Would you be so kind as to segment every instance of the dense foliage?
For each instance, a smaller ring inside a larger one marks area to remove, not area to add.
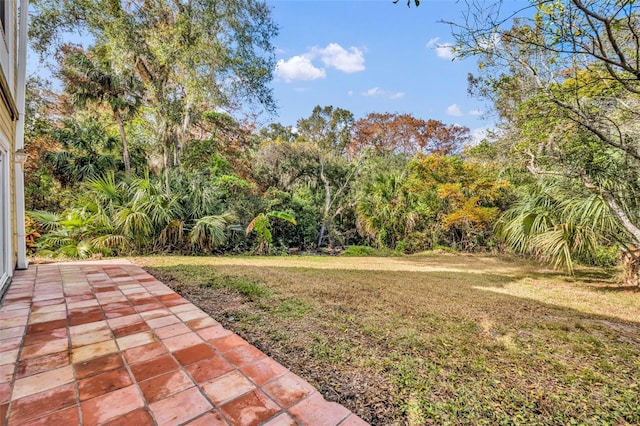
[[[79,256],[177,252],[194,254],[251,252],[259,254],[341,250],[349,246],[369,246],[382,252],[411,253],[438,248],[467,251],[511,251],[534,256],[571,271],[575,261],[612,265],[623,252],[637,283],[640,212],[640,168],[636,119],[638,84],[637,47],[632,44],[640,30],[633,1],[609,9],[596,2],[531,2],[532,13],[507,25],[489,8],[471,9],[464,24],[455,24],[459,31],[456,53],[480,58],[479,74],[469,77],[471,91],[490,100],[500,120],[500,132],[472,148],[469,129],[407,114],[379,112],[356,118],[348,109],[319,105],[293,127],[275,123],[258,128],[253,111],[275,109],[269,84],[274,66],[272,38],[278,31],[264,3],[254,0],[232,0],[213,10],[208,0],[185,2],[144,2],[149,7],[137,8],[115,1],[58,2],[39,0],[35,2],[32,42],[40,53],[54,52],[56,75],[62,83],[60,94],[49,90],[46,82],[31,79],[28,86],[27,145],[30,155],[26,178],[27,202],[38,238],[30,244],[42,254]],[[62,32],[78,30],[91,35],[91,46],[71,45],[58,37]]]

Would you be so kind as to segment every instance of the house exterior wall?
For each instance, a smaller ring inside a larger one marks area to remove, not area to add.
[[[4,19],[2,31],[0,31],[0,152],[3,156],[0,171],[3,175],[0,182],[3,186],[0,190],[2,195],[1,216],[4,222],[1,226],[0,245],[0,257],[3,264],[0,270],[0,288],[6,284],[6,277],[12,275],[18,257],[18,240],[16,235],[18,227],[16,211],[16,171],[15,162],[16,140],[16,121],[18,117],[16,102],[18,66],[17,59],[17,1],[1,1],[0,7],[4,8]]]

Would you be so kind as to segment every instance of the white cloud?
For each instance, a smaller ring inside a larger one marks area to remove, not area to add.
[[[397,99],[405,96],[405,92],[394,92],[380,89],[379,87],[374,87],[362,92],[362,95],[370,97],[375,96],[384,97],[390,99]]]
[[[362,93],[364,97],[365,96],[375,96],[380,94],[381,92],[380,88],[378,87],[374,87]]]
[[[282,59],[278,60],[275,72],[277,76],[288,82],[296,80],[313,80],[327,77],[325,68],[314,65],[313,61],[319,59],[326,68],[333,68],[346,73],[353,73],[365,70],[364,60],[364,54],[362,50],[352,46],[347,49],[336,43],[331,43],[324,47],[313,47],[303,54],[294,56],[286,60]]]
[[[352,46],[348,50],[336,43],[331,43],[323,48],[315,47],[311,49],[310,54],[314,56],[319,56],[325,66],[334,68],[347,73],[352,73],[365,70],[365,61],[363,52],[359,49]]]
[[[351,90],[350,90],[347,92],[348,96],[352,96],[354,92]]]
[[[490,127],[478,127],[480,128],[476,128],[471,131],[471,142],[470,144],[474,146],[480,143],[483,139],[487,137]]]
[[[280,59],[277,63],[275,72],[279,77],[283,78],[287,83],[295,80],[314,80],[320,78],[325,78],[327,72],[322,68],[317,68],[312,64],[310,59],[304,56],[294,56],[287,60]]]
[[[436,37],[431,39],[427,43],[427,47],[436,51],[437,56],[441,58],[450,60],[454,58],[453,49],[453,44],[449,42],[445,42],[441,43],[439,42],[440,38]]]
[[[475,109],[470,111],[469,110],[469,115],[474,116],[480,116],[484,113],[483,112],[482,110]]]
[[[459,106],[460,105],[454,104],[448,106],[446,110],[446,113],[451,116],[458,117],[463,116],[463,114]]]

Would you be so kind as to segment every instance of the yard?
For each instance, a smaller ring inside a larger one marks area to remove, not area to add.
[[[514,423],[539,424],[635,424],[640,423],[640,293],[637,288],[616,286],[613,271],[582,267],[573,278],[529,262],[488,256],[439,254],[393,258],[299,257],[146,257],[133,260],[225,325],[316,386],[327,399],[339,402],[372,424]]]

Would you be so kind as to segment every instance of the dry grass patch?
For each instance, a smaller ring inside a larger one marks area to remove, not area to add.
[[[227,257],[219,258],[174,257],[143,258],[135,260],[223,323],[315,385],[329,399],[340,402],[373,424],[477,423],[542,423],[546,424],[595,423],[640,423],[639,389],[640,377],[640,292],[614,286],[607,271],[584,269],[578,279],[568,278],[528,262],[483,256],[438,255],[395,258],[345,258],[311,257],[258,258]]]

